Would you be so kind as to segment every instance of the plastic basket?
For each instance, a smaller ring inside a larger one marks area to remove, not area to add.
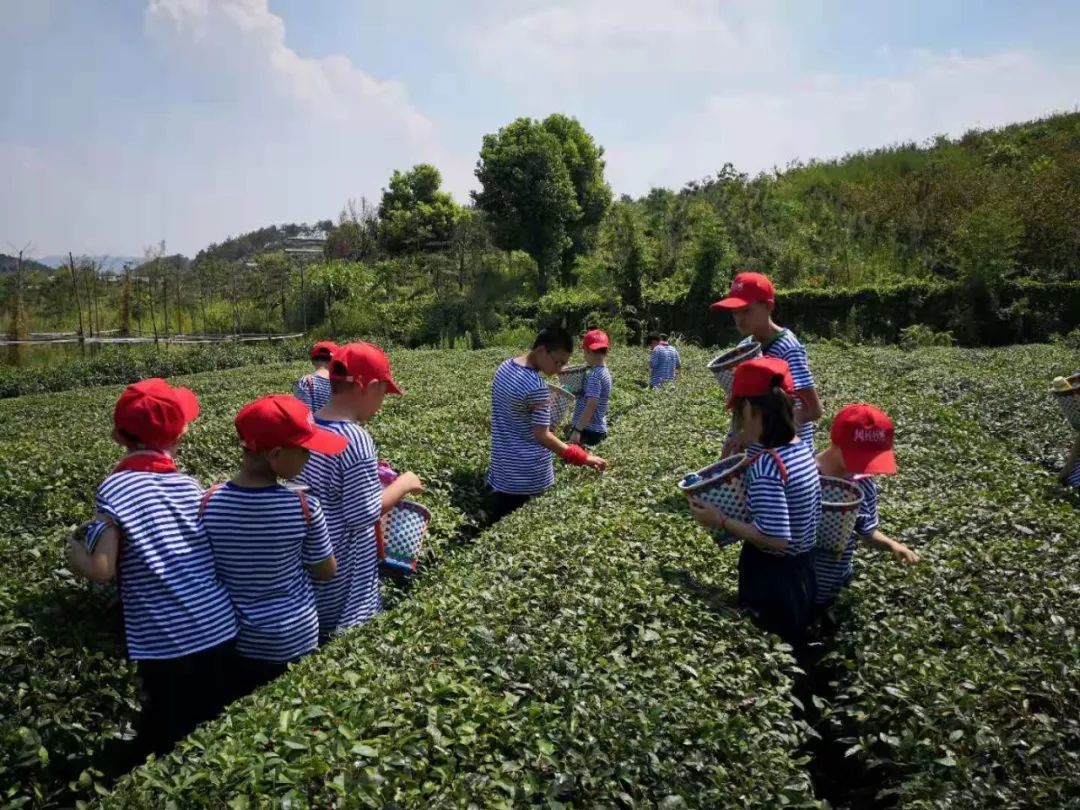
[[[554,428],[558,427],[569,421],[572,416],[576,399],[573,393],[553,383],[548,384],[550,395],[549,403],[550,417],[550,425]]]
[[[1080,372],[1066,378],[1070,385],[1071,389],[1059,391],[1052,388],[1052,393],[1062,413],[1074,429],[1080,430]]]
[[[589,366],[585,365],[578,365],[576,366],[568,367],[559,372],[558,376],[559,380],[559,384],[562,388],[576,396],[580,395],[584,390],[589,370]]]
[[[402,501],[376,524],[376,538],[379,561],[384,565],[402,572],[415,571],[423,546],[423,541],[431,516],[429,510],[418,504],[407,501]]]
[[[747,504],[745,484],[745,475],[751,461],[742,453],[728,457],[697,472],[698,480],[689,484],[685,478],[678,483],[679,490],[687,496],[720,509],[727,517],[748,523],[752,517]],[[736,542],[738,539],[726,532],[714,530],[714,535],[723,546]]]
[[[816,536],[816,548],[836,557],[841,557],[854,530],[863,496],[859,487],[854,483],[844,479],[822,476],[820,480],[822,496],[822,513]]]
[[[737,346],[715,357],[707,366],[720,386],[729,394],[732,388],[735,370],[738,365],[748,360],[760,357],[762,353],[760,344],[755,342],[745,345]]]

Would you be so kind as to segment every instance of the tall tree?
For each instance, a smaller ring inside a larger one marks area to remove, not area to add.
[[[389,188],[384,190],[378,211],[380,243],[388,253],[395,254],[447,248],[453,237],[455,224],[462,212],[449,193],[440,190],[442,179],[438,169],[429,164],[420,164],[405,172],[395,171],[390,179]]]
[[[603,180],[602,151],[576,121],[562,116],[551,116],[543,122],[521,117],[495,134],[485,135],[476,172],[483,189],[473,194],[477,206],[488,215],[496,244],[502,249],[522,249],[535,260],[538,268],[537,289],[542,296],[547,290],[550,273],[562,268],[564,280],[569,280],[567,268],[579,252],[583,250],[610,202],[610,192]]]

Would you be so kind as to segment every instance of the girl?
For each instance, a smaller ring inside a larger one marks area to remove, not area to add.
[[[1063,484],[1080,487],[1080,435],[1078,435],[1072,447],[1067,459],[1064,467],[1059,475],[1059,479]]]
[[[716,508],[691,499],[694,518],[704,526],[721,529],[743,541],[739,563],[738,604],[755,612],[760,626],[798,648],[805,644],[813,613],[815,585],[812,551],[821,514],[821,492],[818,471],[810,447],[796,434],[792,398],[794,388],[788,364],[779,358],[763,357],[745,362],[736,369],[728,408],[739,414],[744,437],[762,450],[753,456],[746,474],[747,502],[753,518],[749,523],[731,519]]]
[[[306,404],[314,414],[327,405],[331,396],[331,388],[329,376],[329,367],[334,353],[338,348],[336,344],[330,341],[321,341],[313,345],[310,351],[310,357],[314,367],[314,371],[298,380],[294,388],[294,396]]]
[[[781,359],[787,362],[793,380],[795,395],[795,422],[799,436],[813,453],[814,424],[822,415],[822,407],[816,391],[815,382],[808,366],[806,350],[791,331],[776,324],[771,318],[775,303],[775,289],[766,275],[746,272],[735,275],[729,296],[711,305],[712,310],[727,310],[732,313],[737,329],[745,337],[740,346],[756,340],[764,355]],[[741,451],[748,445],[747,436],[733,432],[725,446],[724,456]]]
[[[583,391],[577,398],[568,442],[594,448],[607,438],[608,424],[606,417],[612,384],[612,380],[606,362],[610,344],[608,335],[600,329],[587,331],[583,339],[583,352],[589,371]]]

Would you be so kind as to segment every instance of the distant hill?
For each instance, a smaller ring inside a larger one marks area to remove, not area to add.
[[[250,258],[258,253],[282,249],[287,239],[312,229],[308,224],[293,224],[273,225],[227,239],[219,244],[212,244],[195,255],[194,263],[198,264],[204,261],[215,259],[226,261],[237,261]],[[313,229],[329,231],[334,224],[328,220],[316,223]]]
[[[39,261],[23,258],[23,268],[25,272],[38,272],[51,273],[53,268]],[[0,254],[0,273],[15,272],[17,267],[17,257],[4,254]]]
[[[122,272],[125,264],[130,263],[136,266],[144,261],[143,257],[101,255],[91,256],[80,256],[76,255],[74,259],[87,258],[97,263],[103,263],[105,272],[118,273]],[[40,259],[39,262],[53,269],[66,265],[69,257],[65,256],[47,256]]]

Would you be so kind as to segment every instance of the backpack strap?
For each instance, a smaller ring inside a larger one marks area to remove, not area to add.
[[[315,396],[314,375],[309,375],[305,378],[307,379],[311,402],[311,406],[313,407],[315,400]]]
[[[786,485],[788,478],[788,473],[785,465],[780,455],[775,448],[767,448],[755,456],[749,461],[752,465],[757,459],[766,454],[770,455],[773,459],[779,471],[782,483]]]
[[[217,483],[210,486],[203,494],[201,498],[198,513],[199,518],[203,517],[206,511],[208,505],[211,498],[223,485],[222,483]]]
[[[312,520],[308,498],[306,493],[302,490],[296,490],[296,494],[298,497],[307,527],[310,529],[312,524]]]

